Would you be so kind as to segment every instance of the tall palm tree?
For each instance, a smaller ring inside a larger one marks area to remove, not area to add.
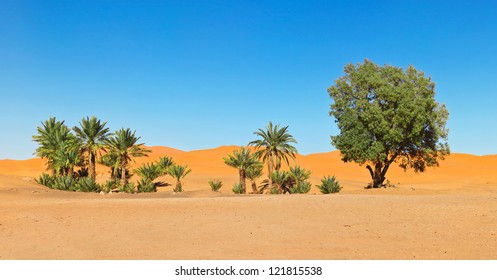
[[[100,151],[104,150],[105,141],[107,140],[110,135],[109,128],[105,128],[106,122],[101,123],[101,121],[94,116],[90,117],[92,118],[87,117],[82,119],[79,123],[80,127],[75,126],[73,129],[76,134],[76,136],[81,143],[81,150],[83,154],[87,157],[89,165],[89,174],[92,179],[96,179],[96,158]]]
[[[244,147],[241,147],[240,150],[234,150],[233,153],[227,156],[229,157],[223,158],[225,164],[232,167],[239,169],[239,181],[242,187],[243,193],[246,193],[246,172],[249,167],[254,165],[259,162],[255,156],[250,154],[250,150]]]
[[[126,129],[122,128],[114,133],[112,136],[105,141],[106,145],[107,152],[116,156],[118,164],[121,170],[121,184],[123,185],[127,184],[126,171],[127,167],[129,163],[133,157],[140,157],[147,156],[147,153],[152,152],[142,147],[145,144],[141,143],[137,143],[140,138],[135,136],[135,132],[131,132],[129,128]]]
[[[56,159],[58,151],[69,146],[66,141],[74,141],[75,139],[74,135],[71,134],[70,130],[64,123],[64,121],[57,121],[55,117],[51,117],[42,123],[42,125],[37,127],[37,134],[32,137],[33,141],[37,142],[39,146],[35,151],[35,155],[39,157],[47,159],[47,169],[51,169],[54,176],[57,172],[56,163]]]
[[[273,183],[273,181],[270,175],[275,170],[279,170],[281,166],[281,161],[283,160],[289,165],[289,158],[295,159],[295,155],[298,150],[290,143],[298,143],[289,132],[288,134],[288,126],[281,128],[277,125],[273,126],[272,122],[271,121],[265,130],[261,129],[253,133],[262,138],[250,142],[249,145],[255,146],[257,150],[256,154],[263,162],[267,163],[268,168],[269,186],[268,190],[270,190]]]
[[[258,163],[251,166],[246,170],[246,177],[251,181],[252,191],[253,194],[259,193],[258,188],[257,190],[256,180],[262,176],[263,164],[260,162],[258,162]]]
[[[173,164],[168,169],[168,174],[172,176],[172,177],[176,179],[176,185],[173,191],[176,192],[181,192],[183,191],[182,184],[181,180],[187,176],[192,170],[187,168],[189,167],[188,166],[184,166]]]

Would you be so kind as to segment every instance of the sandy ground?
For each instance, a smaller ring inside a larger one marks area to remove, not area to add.
[[[221,158],[237,147],[222,147],[205,151],[184,152],[168,148],[154,147],[154,152],[148,159],[141,159],[136,163],[153,160],[164,154],[170,155],[179,163],[188,165],[194,170],[185,180],[185,193],[173,194],[169,186],[151,194],[112,194],[74,193],[51,190],[31,181],[43,171],[43,162],[38,159],[23,161],[0,160],[0,259],[497,259],[497,156],[452,155],[439,167],[422,174],[406,173],[398,169],[392,169],[388,176],[397,187],[374,190],[363,190],[369,179],[364,167],[340,162],[339,154],[335,152],[297,157],[297,163],[313,171],[312,183],[316,184],[323,175],[337,175],[344,188],[340,194],[320,195],[315,187],[306,195],[234,195],[230,193],[231,186],[237,179],[237,171],[224,165]],[[211,192],[206,180],[220,178],[225,184],[219,193]],[[99,180],[105,180],[107,171],[99,166]],[[163,177],[164,182],[173,183],[171,178]]]

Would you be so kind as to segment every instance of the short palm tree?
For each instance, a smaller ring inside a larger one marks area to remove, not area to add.
[[[75,139],[71,139],[73,140],[68,140],[61,142],[53,158],[53,162],[52,167],[56,170],[58,174],[65,176],[73,176],[75,166],[83,166],[83,159],[80,154],[80,148],[79,142]]]
[[[300,184],[309,179],[311,174],[311,171],[309,171],[304,168],[302,168],[298,165],[294,166],[296,167],[290,167],[290,170],[289,175],[292,180],[294,184]]]
[[[114,133],[112,136],[105,141],[106,145],[105,147],[108,153],[112,154],[116,157],[118,165],[121,170],[121,185],[127,185],[126,170],[128,165],[133,157],[141,157],[146,156],[151,151],[144,148],[142,143],[137,143],[141,137],[135,137],[135,132],[131,132],[129,128],[126,129],[122,128]]]
[[[250,154],[250,149],[243,147],[241,147],[240,150],[233,150],[233,154],[229,154],[227,158],[223,158],[225,164],[232,167],[239,169],[239,183],[241,184],[243,193],[246,193],[246,172],[248,168],[258,163],[257,157]]]
[[[256,180],[262,176],[263,164],[260,162],[258,162],[258,163],[251,166],[246,170],[246,177],[251,181],[252,191],[253,194],[259,193],[258,188],[257,190]]]
[[[256,155],[264,162],[268,164],[269,186],[268,190],[270,190],[273,182],[269,174],[273,174],[273,170],[280,170],[282,160],[289,164],[289,158],[295,159],[295,155],[298,150],[290,143],[298,143],[289,132],[288,134],[288,126],[281,128],[277,125],[274,126],[270,121],[265,130],[261,129],[253,133],[262,138],[250,142],[249,145],[255,146],[257,150]]]
[[[56,159],[58,151],[64,148],[69,146],[67,142],[70,141],[74,141],[75,139],[74,135],[71,134],[70,130],[64,123],[64,121],[57,121],[55,117],[50,117],[47,121],[42,122],[42,126],[37,127],[37,134],[32,137],[34,141],[38,143],[39,145],[35,152],[35,155],[41,158],[45,158],[47,161],[47,169],[51,169],[54,176],[57,172]]]
[[[168,172],[169,175],[176,179],[176,185],[173,191],[176,192],[181,192],[183,191],[182,184],[181,180],[187,176],[192,170],[187,168],[189,167],[187,166],[183,166],[174,164],[169,167]]]
[[[96,179],[96,159],[100,151],[104,150],[105,142],[108,138],[110,134],[109,128],[105,128],[106,122],[102,122],[94,116],[90,117],[92,118],[87,117],[82,119],[79,123],[80,127],[73,127],[73,130],[76,134],[76,136],[81,143],[81,150],[82,154],[87,157],[89,165],[89,174],[92,179]]]
[[[289,173],[286,171],[275,170],[270,174],[269,178],[273,181],[276,186],[278,190],[278,193],[282,193],[288,188],[287,184],[288,185],[290,177]],[[271,191],[271,185],[268,186],[268,191]]]

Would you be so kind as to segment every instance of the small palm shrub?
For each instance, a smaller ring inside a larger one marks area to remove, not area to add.
[[[277,188],[279,187],[274,187],[273,185],[273,187],[269,189],[269,194],[279,194],[280,192],[281,191]]]
[[[48,174],[43,173],[38,179],[35,179],[35,182],[41,185],[43,185],[49,188],[53,188],[53,185],[55,181],[56,177]]]
[[[216,180],[209,180],[208,182],[210,186],[212,191],[217,192],[222,186],[222,181],[218,179],[214,179]]]
[[[69,191],[67,190],[72,190],[72,191],[76,190],[76,181],[73,176],[60,176],[56,177],[52,186],[53,189],[62,190]]]
[[[142,178],[139,183],[137,187],[138,188],[138,192],[156,192],[157,188],[156,189],[156,184],[149,180],[144,179]]]
[[[135,193],[135,187],[134,183],[130,182],[128,183],[123,185],[119,184],[117,187],[117,188],[119,192],[130,193]]]
[[[101,190],[104,192],[108,193],[112,191],[112,189],[116,188],[117,185],[115,180],[108,180],[103,184],[101,186]]]
[[[299,183],[298,183],[294,185],[289,189],[290,193],[295,194],[299,193],[302,194],[308,193],[310,190],[312,185],[310,182],[306,181],[303,182]]]
[[[244,192],[244,191],[243,187],[241,183],[238,182],[233,185],[232,190],[235,194],[243,194]]]
[[[74,189],[75,191],[86,192],[98,192],[101,190],[101,186],[98,184],[97,184],[95,180],[89,177],[81,177],[75,184]]]
[[[332,177],[328,176],[321,179],[321,184],[319,185],[317,185],[318,189],[324,194],[338,193],[342,188],[339,183],[336,179],[336,177],[334,176]]]

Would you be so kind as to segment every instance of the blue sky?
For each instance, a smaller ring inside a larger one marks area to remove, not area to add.
[[[178,1],[25,1],[4,1],[0,10],[0,125],[2,132],[0,139],[0,158],[26,159],[31,157],[36,146],[31,139],[38,125],[52,115],[74,127],[82,117],[94,115],[106,121],[113,131],[125,126],[137,131],[147,145],[163,145],[185,150],[194,150],[234,144],[243,145],[254,139],[253,132],[270,122],[291,126],[290,131],[298,141],[298,152],[306,154],[333,150],[329,136],[339,133],[333,120],[328,115],[330,99],[326,91],[343,72],[344,64],[361,62],[366,58],[378,64],[389,64],[402,67],[412,65],[423,71],[435,81],[438,101],[446,104],[449,110],[449,141],[452,152],[482,154],[497,154],[497,82],[497,5],[492,1]]]

